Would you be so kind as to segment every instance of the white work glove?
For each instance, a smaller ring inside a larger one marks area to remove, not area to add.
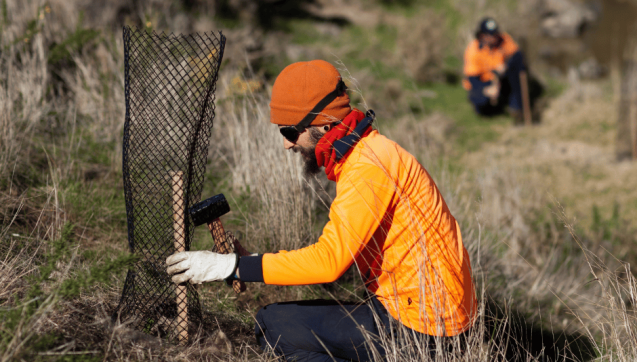
[[[497,73],[497,75],[500,77],[504,75],[507,69],[506,64],[504,63],[502,64],[501,64],[493,70]]]
[[[166,259],[167,269],[169,275],[177,274],[172,277],[172,281],[177,284],[180,284],[188,281],[192,284],[200,284],[204,282],[221,281],[231,276],[237,265],[238,258],[236,254],[221,254],[208,251],[188,251],[176,253]]]
[[[490,99],[492,105],[496,105],[498,100],[500,90],[500,86],[499,81],[495,80],[498,78],[494,78],[496,79],[492,80],[492,84],[488,86],[483,89],[483,94]]]

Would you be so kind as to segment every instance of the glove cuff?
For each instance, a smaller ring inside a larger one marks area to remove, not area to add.
[[[236,255],[235,264],[230,275],[225,279],[224,279],[229,286],[234,280],[239,280],[239,278],[237,275],[237,271],[239,264],[240,257],[239,253],[234,253],[235,257]]]

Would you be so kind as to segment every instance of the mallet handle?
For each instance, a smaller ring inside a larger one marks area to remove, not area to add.
[[[233,252],[229,245],[225,242],[226,238],[226,234],[224,230],[223,226],[219,218],[217,218],[207,224],[212,236],[215,243],[217,252],[223,254],[228,254]],[[246,290],[245,283],[239,280],[234,280],[232,284],[234,291],[238,294]]]

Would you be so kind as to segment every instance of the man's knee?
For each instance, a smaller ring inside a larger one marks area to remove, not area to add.
[[[273,347],[271,339],[272,339],[269,335],[270,330],[273,326],[271,320],[272,315],[276,313],[276,309],[277,303],[268,305],[259,310],[256,316],[255,333],[257,341],[264,350],[266,349],[269,344],[272,348]]]
[[[490,105],[490,99],[483,94],[481,89],[472,89],[469,93],[469,99],[477,113],[482,114],[484,109]]]
[[[282,350],[286,348],[285,343],[294,333],[292,326],[294,325],[291,321],[291,314],[294,314],[294,310],[288,305],[277,303],[273,303],[262,308],[256,315],[255,334],[258,342],[265,351],[268,347],[277,350]]]
[[[483,115],[488,115],[489,113],[490,108],[492,108],[490,104],[490,99],[489,99],[485,97],[477,98],[479,97],[471,97],[470,100],[473,106],[476,113]]]
[[[255,333],[257,341],[264,351],[271,350],[278,356],[282,356],[289,361],[299,360],[310,361],[323,361],[325,356],[330,356],[304,350],[293,341],[295,336],[304,335],[304,331],[295,330],[295,325],[290,316],[295,312],[293,306],[284,304],[274,303],[264,307],[256,314]]]

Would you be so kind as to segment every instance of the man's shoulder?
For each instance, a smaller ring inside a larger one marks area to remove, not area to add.
[[[465,49],[465,55],[477,52],[481,49],[480,48],[479,41],[476,39],[471,40]]]
[[[350,170],[355,171],[370,167],[379,168],[390,174],[397,174],[401,168],[411,164],[415,159],[411,154],[394,141],[382,135],[377,131],[373,131],[370,135],[361,140],[357,145],[352,155],[351,160]]]
[[[500,35],[504,41],[513,41],[513,39],[510,34],[509,34],[506,32],[501,32]]]
[[[502,37],[502,44],[501,42],[500,48],[502,48],[506,49],[510,51],[517,50],[518,46],[515,40],[507,33],[503,32],[500,36]]]
[[[370,135],[362,140],[361,155],[364,158],[372,158],[379,157],[383,158],[388,157],[392,157],[399,154],[401,150],[406,153],[397,143],[381,134],[377,131],[373,131]]]

